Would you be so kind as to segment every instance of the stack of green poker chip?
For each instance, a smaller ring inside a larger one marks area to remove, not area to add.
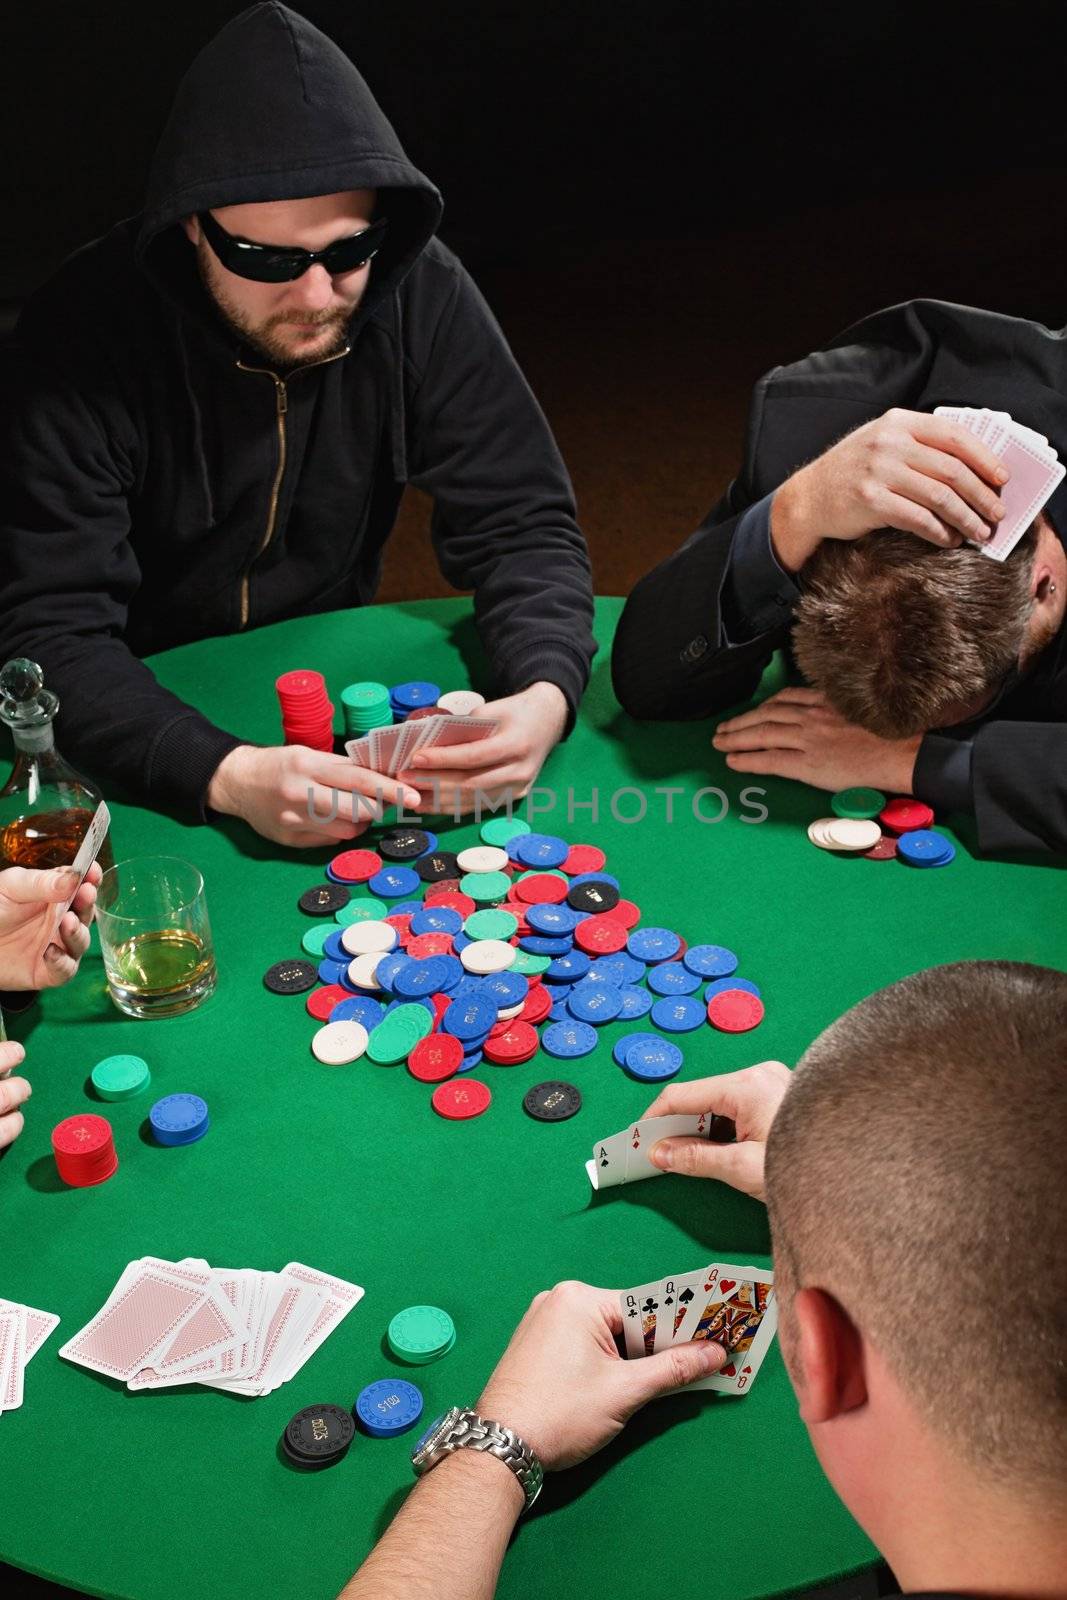
[[[405,1060],[418,1042],[433,1030],[433,1018],[426,1007],[416,1002],[399,1006],[370,1030],[366,1054],[369,1059],[380,1065],[396,1065]]]
[[[505,847],[511,839],[528,834],[532,831],[529,823],[517,818],[504,816],[490,819],[481,825],[480,836],[484,843],[501,848]]]
[[[887,802],[884,794],[872,788],[864,787],[853,787],[835,793],[831,799],[831,808],[837,817],[859,820],[874,820],[885,807]]]
[[[467,895],[479,905],[486,906],[494,905],[505,899],[512,881],[508,874],[501,872],[470,872],[460,878],[460,892]]]
[[[374,728],[391,725],[393,720],[389,691],[386,685],[370,681],[364,681],[349,685],[340,693],[347,734],[351,738],[356,738]]]
[[[390,1322],[387,1333],[387,1340],[390,1351],[395,1358],[411,1365],[427,1364],[446,1354],[456,1343],[456,1331],[451,1317],[439,1307],[417,1304],[397,1313]]]
[[[150,1072],[147,1063],[137,1055],[117,1054],[100,1061],[92,1070],[91,1079],[95,1091],[100,1098],[107,1101],[119,1101],[131,1098],[144,1090],[151,1082]]]

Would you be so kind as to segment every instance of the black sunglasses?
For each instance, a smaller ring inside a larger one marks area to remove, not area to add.
[[[335,242],[322,251],[313,252],[300,248],[279,247],[248,242],[230,235],[208,211],[198,213],[198,220],[216,256],[229,271],[246,279],[261,282],[283,282],[298,279],[315,263],[321,263],[331,275],[347,273],[365,265],[377,252],[383,241],[387,225],[386,218],[372,223],[365,230]]]

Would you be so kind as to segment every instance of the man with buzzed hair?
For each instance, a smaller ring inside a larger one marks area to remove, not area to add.
[[[989,560],[979,549],[1004,514],[998,496],[1007,476],[999,458],[963,426],[933,412],[954,403],[995,406],[1043,433],[1067,455],[1067,338],[1038,324],[940,302],[916,301],[866,318],[810,357],[769,372],[755,388],[742,471],[695,535],[637,584],[624,609],[614,644],[613,678],[620,703],[637,718],[713,717],[753,695],[774,652],[782,647],[805,681],[718,725],[713,743],[732,771],[788,777],[831,792],[855,785],[920,796],[940,811],[973,814],[982,852],[1067,852],[1067,479],[1005,563]]]
[[[1065,1600],[1067,1592],[1067,1204],[1067,974],[1024,964],[971,961],[918,973],[861,1001],[813,1042],[794,1074],[780,1062],[666,1087],[644,1116],[703,1111],[732,1120],[737,1137],[726,1145],[679,1137],[659,1142],[650,1155],[664,1170],[723,1181],[769,1203],[782,1354],[815,1450],[834,1489],[888,1560],[904,1593],[1014,1600]],[[678,1345],[642,1360],[622,1361],[614,1344],[622,1325],[617,1292],[566,1282],[535,1298],[474,1408],[477,1417],[506,1429],[548,1470],[572,1466],[605,1445],[644,1402],[716,1369],[726,1354],[707,1343]],[[470,1438],[432,1466],[343,1594],[345,1600],[488,1600],[525,1497],[515,1466],[484,1452],[485,1435],[472,1425]],[[714,1525],[714,1509],[695,1502],[686,1512]]]

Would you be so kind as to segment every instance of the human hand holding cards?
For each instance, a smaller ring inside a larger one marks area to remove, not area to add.
[[[999,494],[1005,513],[999,525],[992,525],[993,537],[977,546],[991,559],[1002,561],[1009,555],[1064,477],[1065,468],[1047,439],[1013,419],[1008,413],[981,408],[938,406],[934,413],[967,429],[1000,459],[1011,475]]]
[[[686,1386],[737,1396],[750,1390],[777,1329],[777,1304],[773,1289],[773,1273],[757,1267],[712,1263],[700,1270],[642,1285],[619,1295],[627,1359],[651,1356],[678,1345],[704,1341],[720,1344],[726,1352],[727,1361],[717,1372]]]
[[[355,764],[383,775],[394,776],[406,771],[415,754],[424,750],[442,749],[484,740],[496,732],[499,725],[495,719],[441,714],[374,729],[369,734],[345,744],[346,753]]]
[[[598,1142],[594,1149],[592,1159],[586,1162],[586,1169],[592,1188],[600,1190],[642,1179],[665,1175],[664,1169],[652,1163],[648,1154],[658,1141],[671,1137],[689,1136],[702,1139],[710,1139],[716,1118],[708,1111],[641,1118],[620,1132]]]

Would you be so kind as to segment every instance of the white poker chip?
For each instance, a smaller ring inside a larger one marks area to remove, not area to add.
[[[525,1007],[525,1000],[517,1005],[503,1009],[498,1011],[498,1020],[511,1020],[519,1016]]]
[[[351,982],[363,990],[380,990],[381,986],[378,982],[376,975],[378,965],[386,951],[370,951],[357,956],[348,966],[348,976]]]
[[[486,700],[484,696],[474,691],[457,690],[446,693],[440,697],[436,704],[438,709],[458,716],[469,716],[485,706]]]
[[[397,930],[391,925],[383,921],[375,921],[371,920],[350,924],[344,927],[341,936],[341,944],[350,955],[357,956],[371,952],[385,953],[395,949],[398,937]]]
[[[838,850],[850,852],[859,852],[872,848],[882,836],[882,831],[877,822],[863,819],[844,819],[835,817],[826,827],[824,831],[831,847]]]
[[[502,940],[488,939],[471,942],[460,953],[460,959],[465,969],[478,975],[486,975],[505,970],[513,964],[517,956],[517,948]]]
[[[510,861],[505,849],[495,846],[479,845],[466,848],[458,854],[457,863],[462,872],[482,873],[504,871]]]
[[[341,1065],[351,1063],[363,1055],[367,1048],[368,1032],[362,1024],[354,1020],[327,1023],[314,1034],[311,1041],[312,1052],[319,1061],[327,1065]]]
[[[813,821],[809,826],[807,832],[810,841],[821,849],[830,850],[834,848],[826,836],[826,829],[837,819],[833,817],[825,817]]]

